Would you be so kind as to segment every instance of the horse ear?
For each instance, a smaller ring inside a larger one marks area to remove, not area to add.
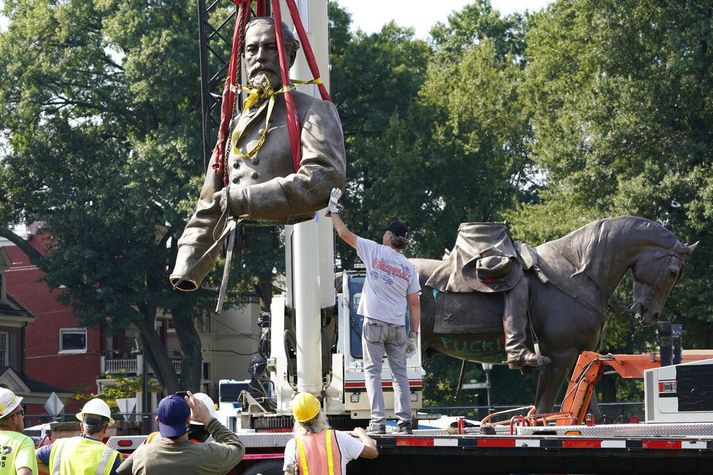
[[[690,245],[686,244],[682,246],[681,251],[681,255],[685,256],[689,255],[696,249],[699,244],[700,241],[696,241],[696,242]]]

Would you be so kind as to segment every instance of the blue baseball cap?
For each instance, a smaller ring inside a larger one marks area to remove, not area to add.
[[[163,398],[160,402],[157,411],[157,415],[159,422],[159,431],[162,437],[177,437],[183,435],[187,430],[187,420],[190,416],[190,409],[188,404],[184,398],[174,395]]]

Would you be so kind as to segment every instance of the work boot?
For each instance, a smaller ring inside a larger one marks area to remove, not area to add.
[[[385,424],[378,424],[370,423],[366,429],[366,433],[370,435],[379,434],[386,434],[386,431]]]
[[[516,286],[505,294],[505,301],[503,319],[503,327],[505,335],[505,349],[507,356],[507,363],[510,369],[517,369],[527,366],[542,366],[551,363],[551,359],[541,355],[539,359],[536,354],[526,346],[526,334],[528,327],[528,320],[527,313],[529,294],[529,289],[527,279],[523,277]]]
[[[398,422],[396,433],[401,434],[412,434],[413,432],[413,427],[411,422],[409,421]]]

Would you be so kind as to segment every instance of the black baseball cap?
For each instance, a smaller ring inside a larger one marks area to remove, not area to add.
[[[408,227],[403,223],[399,221],[394,221],[387,227],[385,231],[390,231],[396,236],[401,237],[408,240],[408,235],[409,231]]]

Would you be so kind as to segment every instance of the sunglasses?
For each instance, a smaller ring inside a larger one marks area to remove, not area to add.
[[[24,413],[25,414],[23,409],[19,409],[21,410],[17,411],[10,416],[11,417],[13,417],[19,415],[22,417],[24,417]]]

